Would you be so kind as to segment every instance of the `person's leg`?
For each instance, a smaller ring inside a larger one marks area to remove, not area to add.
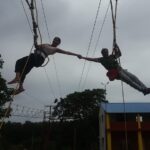
[[[138,90],[144,94],[145,95],[150,94],[150,88],[148,88],[134,75],[130,73],[126,70],[122,69],[119,73],[121,80],[125,82],[134,88]]]
[[[128,84],[132,87],[136,89],[141,92],[144,92],[147,88],[137,77],[130,73],[126,70],[123,69],[119,71],[119,73],[120,79],[124,82]]]
[[[27,61],[28,57],[29,56],[26,56],[22,58],[17,60],[16,63],[15,67],[15,71],[16,75],[14,79],[9,82],[8,83],[8,84],[12,84],[17,83],[20,81],[20,77],[23,69]]]
[[[19,82],[19,87],[16,91],[15,93],[18,94],[23,91],[24,91],[23,84],[27,74],[29,73],[34,66],[34,54],[29,55],[31,56],[27,56],[20,59],[16,62],[15,73],[16,71],[16,77],[13,82],[13,79],[12,82],[14,83]],[[19,81],[18,80],[19,77]]]
[[[135,75],[131,73],[126,70],[124,70],[124,73],[131,78],[131,80],[139,85],[144,89],[146,89],[147,88],[145,84],[139,80],[139,78],[135,76]]]
[[[23,88],[23,83],[20,82],[19,84],[19,88],[15,91],[14,95],[16,95],[26,90]]]
[[[11,84],[18,83],[20,79],[20,73],[18,72],[16,72],[16,75],[14,79],[8,82],[8,84]]]
[[[24,91],[23,84],[27,74],[31,71],[34,66],[34,55],[32,54],[28,57],[27,55],[26,61],[22,69],[20,76],[19,86],[18,91],[19,93],[23,91]]]

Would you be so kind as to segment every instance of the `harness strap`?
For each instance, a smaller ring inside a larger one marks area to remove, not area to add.
[[[36,54],[37,54],[41,55],[44,59],[48,57],[47,53],[42,49],[37,49],[33,52]]]
[[[37,49],[34,51],[35,59],[35,63],[36,65],[34,66],[39,67],[43,67],[47,65],[49,61],[49,58],[46,52],[42,49]],[[44,59],[45,62],[45,60],[47,57],[47,62],[43,65],[42,65],[44,62],[43,63],[41,64],[39,64],[38,59],[39,55],[40,56]]]
[[[108,72],[106,74],[110,81],[112,81],[118,78],[119,76],[119,74],[118,69],[112,69],[108,70]]]

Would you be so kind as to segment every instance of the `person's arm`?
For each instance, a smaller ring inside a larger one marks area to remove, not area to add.
[[[57,48],[56,51],[58,53],[62,53],[63,54],[75,56],[79,57],[83,57],[79,54],[78,54],[67,51]]]
[[[100,58],[96,58],[84,57],[80,57],[80,59],[84,59],[89,61],[98,62],[100,61]]]
[[[117,58],[118,58],[122,55],[119,47],[117,44],[115,44],[113,50],[112,55],[113,55]]]

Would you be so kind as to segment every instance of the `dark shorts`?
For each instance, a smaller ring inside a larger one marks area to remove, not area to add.
[[[21,75],[21,82],[23,82],[27,74],[31,71],[33,67],[40,67],[44,62],[44,58],[42,56],[38,55],[36,55],[32,53],[32,54],[29,55],[31,56],[26,56],[16,61],[15,72],[19,72]]]

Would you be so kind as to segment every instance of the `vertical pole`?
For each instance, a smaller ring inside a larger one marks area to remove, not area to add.
[[[144,150],[143,147],[143,142],[141,130],[141,126],[140,115],[138,113],[137,117],[138,129],[138,150]]]
[[[107,150],[112,150],[111,137],[110,124],[110,118],[108,112],[106,115],[106,131],[107,145]]]

